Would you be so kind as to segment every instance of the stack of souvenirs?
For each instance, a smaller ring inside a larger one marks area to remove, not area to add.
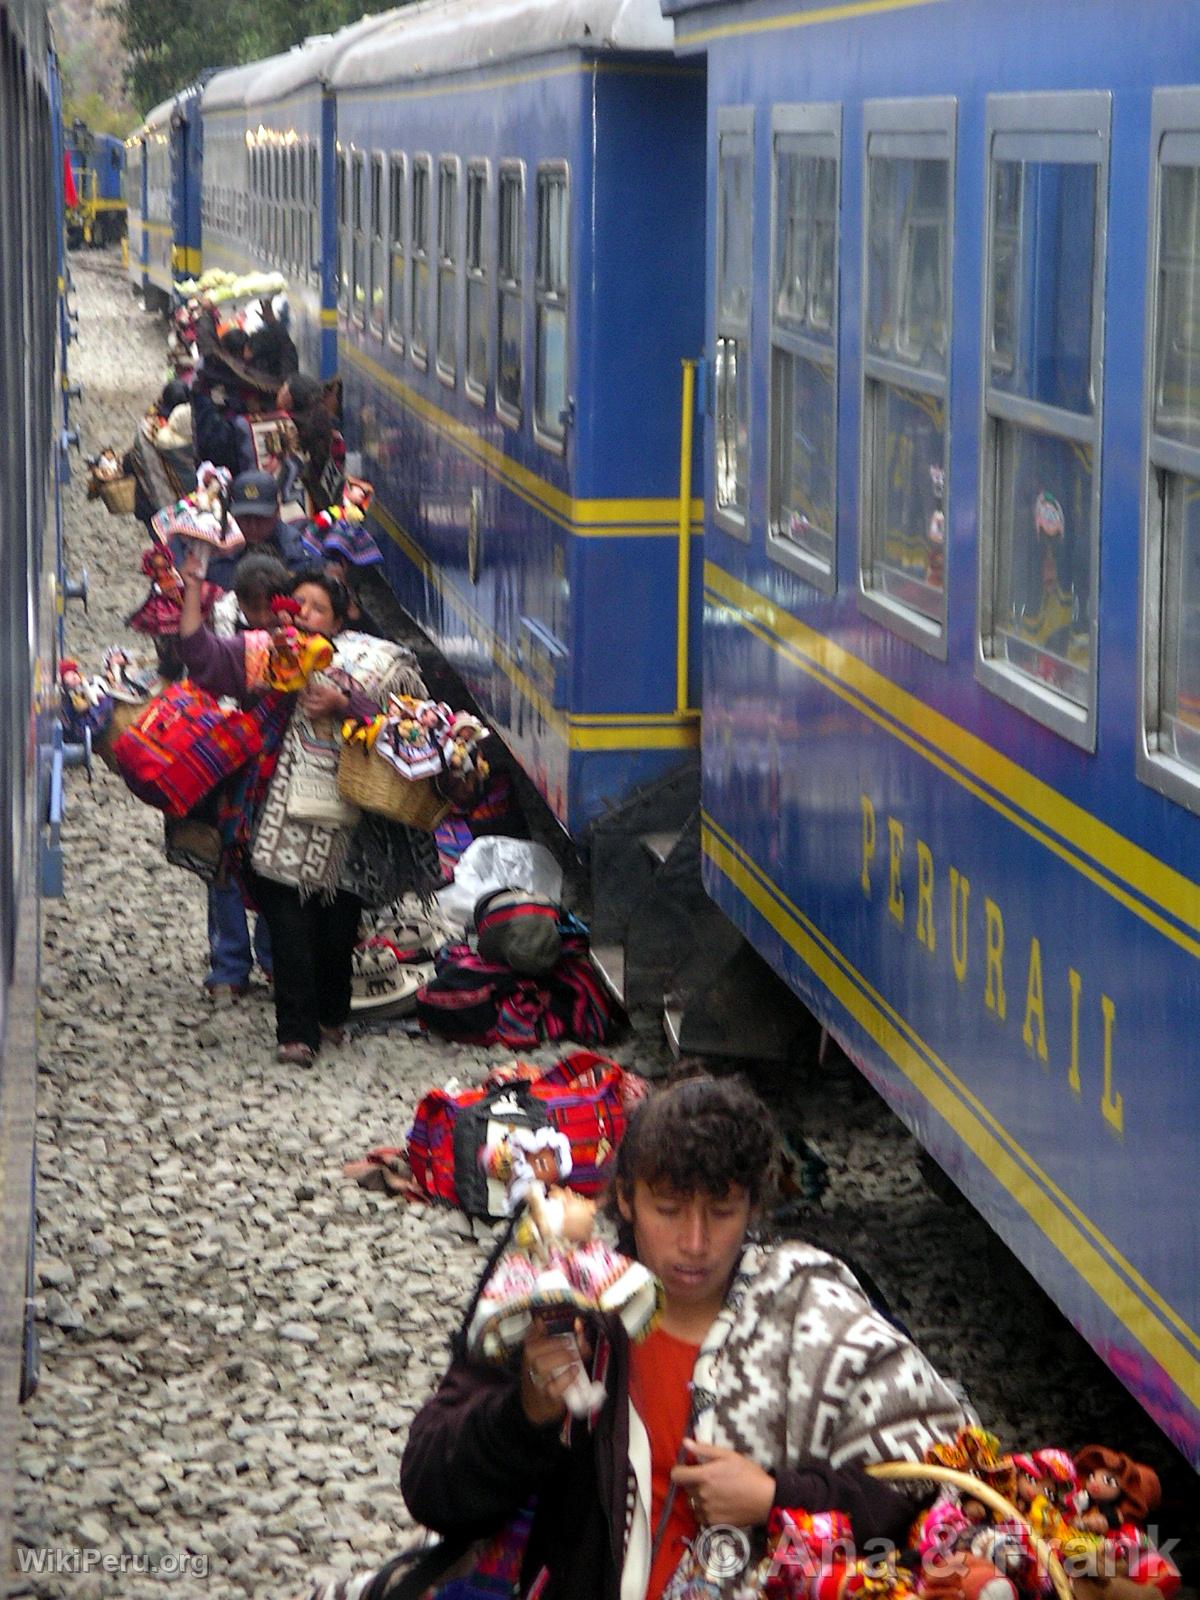
[[[338,783],[345,797],[364,807],[412,825],[433,829],[442,819],[450,801],[464,803],[480,788],[490,768],[477,749],[488,732],[477,718],[438,702],[393,696],[386,712],[365,723],[348,719],[343,725],[344,752]]]
[[[1161,1504],[1158,1476],[1148,1467],[1103,1446],[1089,1446],[1074,1456],[1056,1448],[1002,1455],[997,1438],[979,1429],[965,1429],[954,1442],[928,1451],[925,1467],[908,1463],[870,1469],[885,1477],[919,1479],[923,1472],[951,1484],[913,1526],[909,1550],[876,1562],[857,1558],[849,1520],[837,1512],[812,1515],[800,1510],[776,1509],[770,1516],[767,1552],[748,1577],[744,1595],[779,1600],[845,1600],[854,1595],[870,1595],[873,1600],[901,1600],[953,1592],[967,1600],[1036,1600],[1053,1593],[1070,1600],[1072,1577],[1108,1580],[1114,1594],[1150,1593],[1171,1600],[1182,1583],[1178,1569],[1155,1545],[1145,1526]]]
[[[101,498],[107,510],[114,514],[131,514],[134,508],[135,486],[132,477],[126,474],[121,459],[112,447],[108,446],[87,462],[88,470],[87,499]]]
[[[197,466],[196,488],[189,494],[158,512],[151,521],[151,533],[163,545],[176,536],[197,548],[206,560],[209,555],[233,556],[245,548],[246,539],[228,509],[232,479],[229,470],[206,461]]]
[[[115,644],[105,651],[101,673],[86,679],[76,659],[64,658],[59,665],[61,720],[68,741],[82,743],[89,732],[93,741],[102,741],[112,728],[116,707],[144,708],[157,685],[157,671]]]

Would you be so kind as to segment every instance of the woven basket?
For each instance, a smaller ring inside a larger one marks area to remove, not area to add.
[[[386,760],[370,751],[360,742],[342,744],[337,778],[339,794],[363,809],[418,829],[433,832],[451,809],[431,777],[407,780]]]
[[[1049,1576],[1058,1600],[1073,1600],[1073,1590],[1060,1559],[1053,1549],[1030,1528],[1027,1518],[1008,1500],[989,1485],[968,1473],[934,1464],[897,1461],[866,1466],[865,1470],[873,1477],[886,1481],[931,1481],[950,1485],[976,1498],[1006,1521],[1018,1523],[1026,1528],[1040,1566]]]
[[[136,723],[151,703],[151,698],[137,703],[114,701],[111,718],[102,736],[94,745],[95,752],[113,772],[119,771],[112,752],[116,740]]]
[[[126,476],[121,478],[102,481],[99,486],[99,493],[109,513],[115,515],[133,515],[135,507],[136,479],[132,476]]]

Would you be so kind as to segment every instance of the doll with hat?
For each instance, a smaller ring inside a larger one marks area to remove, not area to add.
[[[195,488],[189,495],[158,512],[151,521],[151,532],[164,545],[173,537],[179,537],[187,543],[198,547],[205,565],[209,556],[232,556],[243,550],[247,541],[228,509],[233,478],[228,469],[206,461],[197,466]]]
[[[1075,1466],[1069,1454],[1057,1448],[1045,1448],[1030,1452],[1016,1452],[1008,1458],[1016,1475],[1012,1499],[1019,1509],[1027,1512],[1039,1494],[1069,1514],[1074,1506],[1074,1499],[1079,1487]]]
[[[595,1203],[559,1185],[570,1172],[570,1148],[566,1136],[554,1130],[516,1128],[481,1154],[481,1162],[491,1176],[508,1176],[516,1207],[523,1208],[513,1231],[511,1247],[502,1254],[480,1289],[468,1327],[467,1349],[475,1358],[500,1364],[518,1358],[534,1317],[574,1341],[579,1321],[617,1316],[632,1339],[648,1333],[661,1308],[662,1288],[648,1269],[594,1237]],[[581,1417],[595,1413],[605,1398],[604,1384],[587,1377],[577,1340],[573,1351],[578,1373],[564,1397],[569,1413]]]

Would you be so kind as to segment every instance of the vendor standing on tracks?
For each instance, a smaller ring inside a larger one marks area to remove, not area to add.
[[[310,678],[301,692],[278,697],[277,715],[265,719],[263,752],[243,789],[237,833],[242,846],[238,866],[248,891],[266,919],[271,936],[278,1058],[299,1065],[311,1064],[323,1043],[338,1043],[349,1012],[352,958],[362,906],[351,877],[353,824],[338,820],[330,809],[302,814],[292,805],[294,776],[321,780],[327,773],[326,750],[334,745],[334,725],[347,716],[371,719],[392,693],[426,695],[411,653],[396,644],[345,629],[349,596],[342,585],[317,569],[299,574],[291,592],[300,609],[295,622],[304,632],[324,635],[335,646],[331,668]],[[203,626],[201,608],[202,569],[192,547],[180,563],[184,590],[179,637],[180,652],[192,681],[218,696],[231,696],[243,703],[262,701],[263,684],[251,682],[245,634],[221,640]],[[424,879],[402,885],[426,892],[433,885]]]
[[[631,1347],[617,1324],[591,1337],[593,1373],[603,1373],[609,1396],[594,1420],[568,1420],[564,1395],[578,1369],[577,1345],[535,1326],[526,1339],[519,1371],[477,1367],[458,1354],[435,1394],[413,1421],[402,1465],[401,1488],[415,1517],[457,1543],[493,1534],[533,1505],[518,1594],[546,1600],[654,1600],[733,1593],[741,1573],[706,1571],[705,1528],[745,1529],[747,1555],[774,1506],[847,1512],[860,1550],[870,1539],[902,1542],[914,1515],[913,1501],[864,1472],[866,1463],[902,1456],[918,1460],[927,1446],[953,1436],[966,1419],[956,1398],[913,1344],[870,1304],[849,1269],[806,1243],[762,1244],[755,1234],[776,1142],[769,1112],[756,1095],[736,1082],[701,1078],[676,1084],[637,1107],[618,1153],[609,1206],[618,1223],[620,1245],[659,1275],[665,1292],[663,1317],[647,1339]]]

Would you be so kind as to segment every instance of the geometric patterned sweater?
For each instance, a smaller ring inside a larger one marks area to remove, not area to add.
[[[807,1456],[827,1461],[834,1469],[899,1458],[918,1460],[931,1444],[952,1438],[966,1420],[960,1402],[910,1340],[870,1306],[852,1273],[837,1259],[804,1243],[747,1247],[731,1282],[724,1307],[704,1341],[694,1375],[698,1438],[740,1451],[770,1471]]]

